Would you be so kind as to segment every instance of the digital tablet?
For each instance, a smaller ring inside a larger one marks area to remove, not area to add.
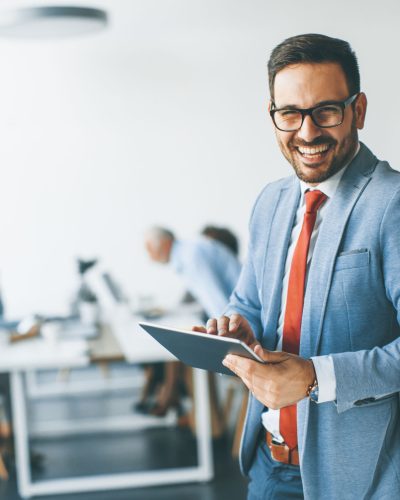
[[[193,367],[229,375],[236,375],[221,363],[227,354],[233,354],[241,356],[263,363],[265,362],[258,356],[246,344],[239,340],[231,338],[184,330],[161,326],[153,324],[140,322],[139,325],[156,340],[182,362]]]

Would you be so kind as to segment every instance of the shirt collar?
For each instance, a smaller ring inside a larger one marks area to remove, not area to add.
[[[301,204],[305,203],[304,202],[304,195],[307,190],[311,191],[316,189],[324,193],[328,198],[332,198],[336,191],[342,177],[347,167],[355,157],[358,153],[360,149],[360,145],[358,142],[357,148],[355,153],[349,162],[338,172],[331,177],[314,187],[310,187],[306,182],[300,180],[301,194]]]

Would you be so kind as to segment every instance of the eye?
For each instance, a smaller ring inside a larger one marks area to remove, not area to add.
[[[280,110],[275,114],[277,114],[276,118],[281,121],[284,122],[297,122],[300,118],[301,120],[301,114],[298,110],[292,109],[283,109],[285,110]]]
[[[324,115],[341,114],[341,109],[339,106],[335,105],[325,105],[327,106],[323,106],[316,108],[314,112],[321,116]]]
[[[287,110],[283,110],[279,111],[280,116],[284,118],[286,118],[295,117],[299,115],[299,113],[297,110],[293,110],[289,109]]]

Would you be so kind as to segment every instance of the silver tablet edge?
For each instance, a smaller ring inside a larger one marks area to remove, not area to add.
[[[157,324],[144,322],[138,322],[139,326],[143,327],[146,326],[161,329],[174,331],[179,333],[190,334],[195,335],[201,337],[210,337],[210,335],[210,334],[203,333],[189,330],[181,329],[168,326],[165,326]],[[246,344],[241,340],[230,337],[224,337],[216,335],[211,335],[215,339],[222,341],[228,341],[236,343],[241,345],[258,361],[264,364],[265,362]]]

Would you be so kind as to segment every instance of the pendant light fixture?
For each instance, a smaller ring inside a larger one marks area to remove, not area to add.
[[[108,19],[106,11],[92,7],[66,6],[58,5],[60,6],[48,6],[26,7],[0,12],[0,37],[5,37],[39,39],[63,38],[77,36],[97,32],[103,29],[107,26]]]

